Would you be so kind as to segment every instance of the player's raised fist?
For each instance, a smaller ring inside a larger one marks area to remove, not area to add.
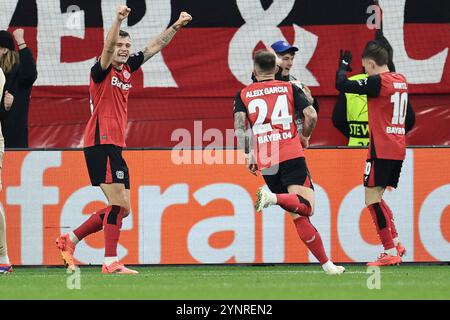
[[[119,5],[117,9],[117,19],[120,21],[122,21],[127,18],[131,10],[130,8],[125,5]]]
[[[13,36],[17,43],[20,44],[24,42],[24,29],[23,29],[20,28],[13,31]]]
[[[184,12],[181,12],[178,21],[178,23],[182,25],[180,26],[184,26],[186,25],[192,20],[192,16],[186,12],[182,11]]]

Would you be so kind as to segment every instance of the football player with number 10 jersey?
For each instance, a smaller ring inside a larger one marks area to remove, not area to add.
[[[369,77],[364,79],[354,81],[348,80],[346,76],[351,60],[351,53],[347,51],[340,62],[336,78],[336,88],[342,92],[361,94],[367,95],[369,132],[369,145],[364,176],[365,196],[365,203],[368,208],[380,239],[384,247],[384,251],[376,261],[368,263],[369,266],[380,266],[401,264],[405,249],[399,240],[392,211],[382,197],[386,187],[397,187],[404,158],[406,146],[405,137],[405,122],[408,100],[408,85],[404,76],[400,73],[390,72],[388,67],[389,57],[388,51],[378,40],[368,42],[364,50],[362,62],[364,68]]]

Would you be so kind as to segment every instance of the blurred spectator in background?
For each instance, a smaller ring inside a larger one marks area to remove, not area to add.
[[[6,225],[5,214],[4,209],[2,205],[0,205],[0,274],[7,274],[12,272],[12,267],[10,263],[7,251],[6,232]],[[2,187],[1,178],[2,168],[4,149],[4,140],[2,135],[0,131],[0,192],[2,191]],[[3,91],[4,85],[6,80],[2,69],[0,67],[0,100],[3,96]]]
[[[367,96],[357,94],[340,92],[333,111],[332,120],[335,127],[348,138],[348,146],[369,146],[368,108],[367,110]],[[393,49],[383,34],[382,29],[378,29],[376,33],[375,40],[379,42],[388,51],[389,59],[388,67],[391,72],[395,72],[395,66],[393,62]],[[409,100],[408,100],[405,123],[405,131],[409,132],[415,124],[415,114]],[[361,80],[368,77],[368,76],[363,69],[363,73],[355,75],[347,79],[352,80]],[[340,60],[344,59],[342,49],[340,55]]]
[[[28,148],[28,120],[30,96],[32,86],[37,78],[36,64],[31,51],[27,46],[24,39],[24,29],[16,29],[12,36],[9,32],[4,30],[0,31],[0,66],[5,74],[6,80],[3,97],[0,103],[0,117],[5,144],[6,148]],[[19,53],[15,51],[13,36],[19,48]]]

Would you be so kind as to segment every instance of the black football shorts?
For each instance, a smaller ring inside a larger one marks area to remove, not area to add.
[[[397,188],[402,166],[403,160],[376,159],[375,159],[370,159],[366,161],[366,165],[364,175],[364,186],[369,187],[385,187],[389,186],[395,188]]]
[[[84,153],[87,166],[92,186],[98,186],[101,184],[121,183],[125,185],[125,189],[130,189],[129,172],[127,165],[122,155],[122,148],[111,144],[106,144],[102,145],[97,145],[84,148]]]
[[[266,169],[261,170],[261,174],[262,174],[265,181],[271,192],[279,194],[282,193],[288,193],[287,187],[291,185],[299,185],[303,186],[308,187],[314,190],[314,188],[309,171],[307,167],[306,162],[304,157],[300,157],[285,161]]]

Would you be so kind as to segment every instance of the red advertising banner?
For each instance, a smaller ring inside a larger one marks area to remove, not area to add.
[[[263,178],[250,175],[243,164],[235,164],[243,160],[236,151],[174,151],[128,150],[123,153],[131,172],[131,215],[124,220],[118,251],[119,256],[125,263],[142,264],[262,263],[280,263],[315,262],[297,236],[290,217],[279,207],[269,207],[261,214],[254,212],[255,191],[264,184]],[[58,234],[68,232],[84,221],[90,212],[105,206],[105,198],[100,189],[90,186],[82,151],[12,151],[6,153],[3,169],[3,191],[0,195],[0,200],[6,212],[7,236],[10,258],[14,264],[33,265],[53,265],[61,262],[54,243]],[[316,211],[311,220],[321,234],[327,252],[333,260],[341,262],[366,261],[374,259],[381,249],[368,212],[364,207],[364,193],[362,182],[366,151],[347,149],[317,149],[306,151],[307,162],[311,172],[316,192]],[[398,189],[386,191],[385,199],[392,209],[400,238],[409,252],[404,261],[450,261],[450,148],[434,149],[408,149]],[[103,256],[103,236],[100,232],[80,242],[75,253],[78,264],[100,264]]]

